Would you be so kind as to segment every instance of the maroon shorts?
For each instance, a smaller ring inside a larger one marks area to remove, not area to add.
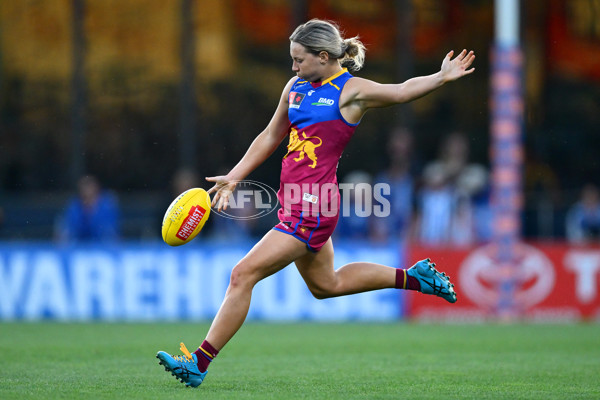
[[[274,229],[293,236],[307,245],[308,249],[314,252],[318,252],[325,244],[332,235],[338,222],[339,214],[332,217],[325,217],[318,214],[316,216],[304,214],[311,214],[298,211],[291,211],[291,213],[285,213],[282,207],[278,212],[278,217],[281,222],[272,229]]]

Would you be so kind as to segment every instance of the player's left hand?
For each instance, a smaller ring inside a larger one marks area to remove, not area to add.
[[[472,51],[463,50],[453,59],[454,52],[452,49],[443,60],[441,68],[441,74],[444,82],[452,81],[474,72],[475,68],[469,68],[472,64],[475,58],[474,52]]]

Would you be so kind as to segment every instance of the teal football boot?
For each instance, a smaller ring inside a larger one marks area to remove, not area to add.
[[[203,381],[208,371],[203,373],[199,371],[197,364],[197,359],[196,355],[189,352],[182,342],[179,347],[184,354],[182,355],[173,356],[163,351],[159,351],[156,356],[159,360],[160,365],[164,366],[165,370],[169,372],[188,387],[198,387]]]
[[[428,258],[417,263],[406,271],[407,275],[414,277],[419,281],[421,293],[428,294],[432,294],[441,297],[450,303],[454,303],[458,300],[453,285],[449,279],[450,277],[443,273],[438,272],[435,268],[435,264]]]

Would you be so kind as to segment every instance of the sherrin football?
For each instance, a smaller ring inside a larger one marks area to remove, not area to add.
[[[201,231],[210,214],[211,206],[211,200],[209,195],[203,188],[193,188],[184,192],[174,199],[168,208],[164,216],[162,224],[162,235],[164,242],[171,246],[179,246],[189,242]]]

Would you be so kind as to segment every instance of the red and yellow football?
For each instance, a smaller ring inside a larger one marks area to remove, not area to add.
[[[162,235],[164,242],[171,246],[179,246],[190,242],[202,229],[210,214],[211,206],[211,200],[209,195],[203,188],[193,188],[184,192],[174,199],[168,208],[164,216],[162,224]]]

